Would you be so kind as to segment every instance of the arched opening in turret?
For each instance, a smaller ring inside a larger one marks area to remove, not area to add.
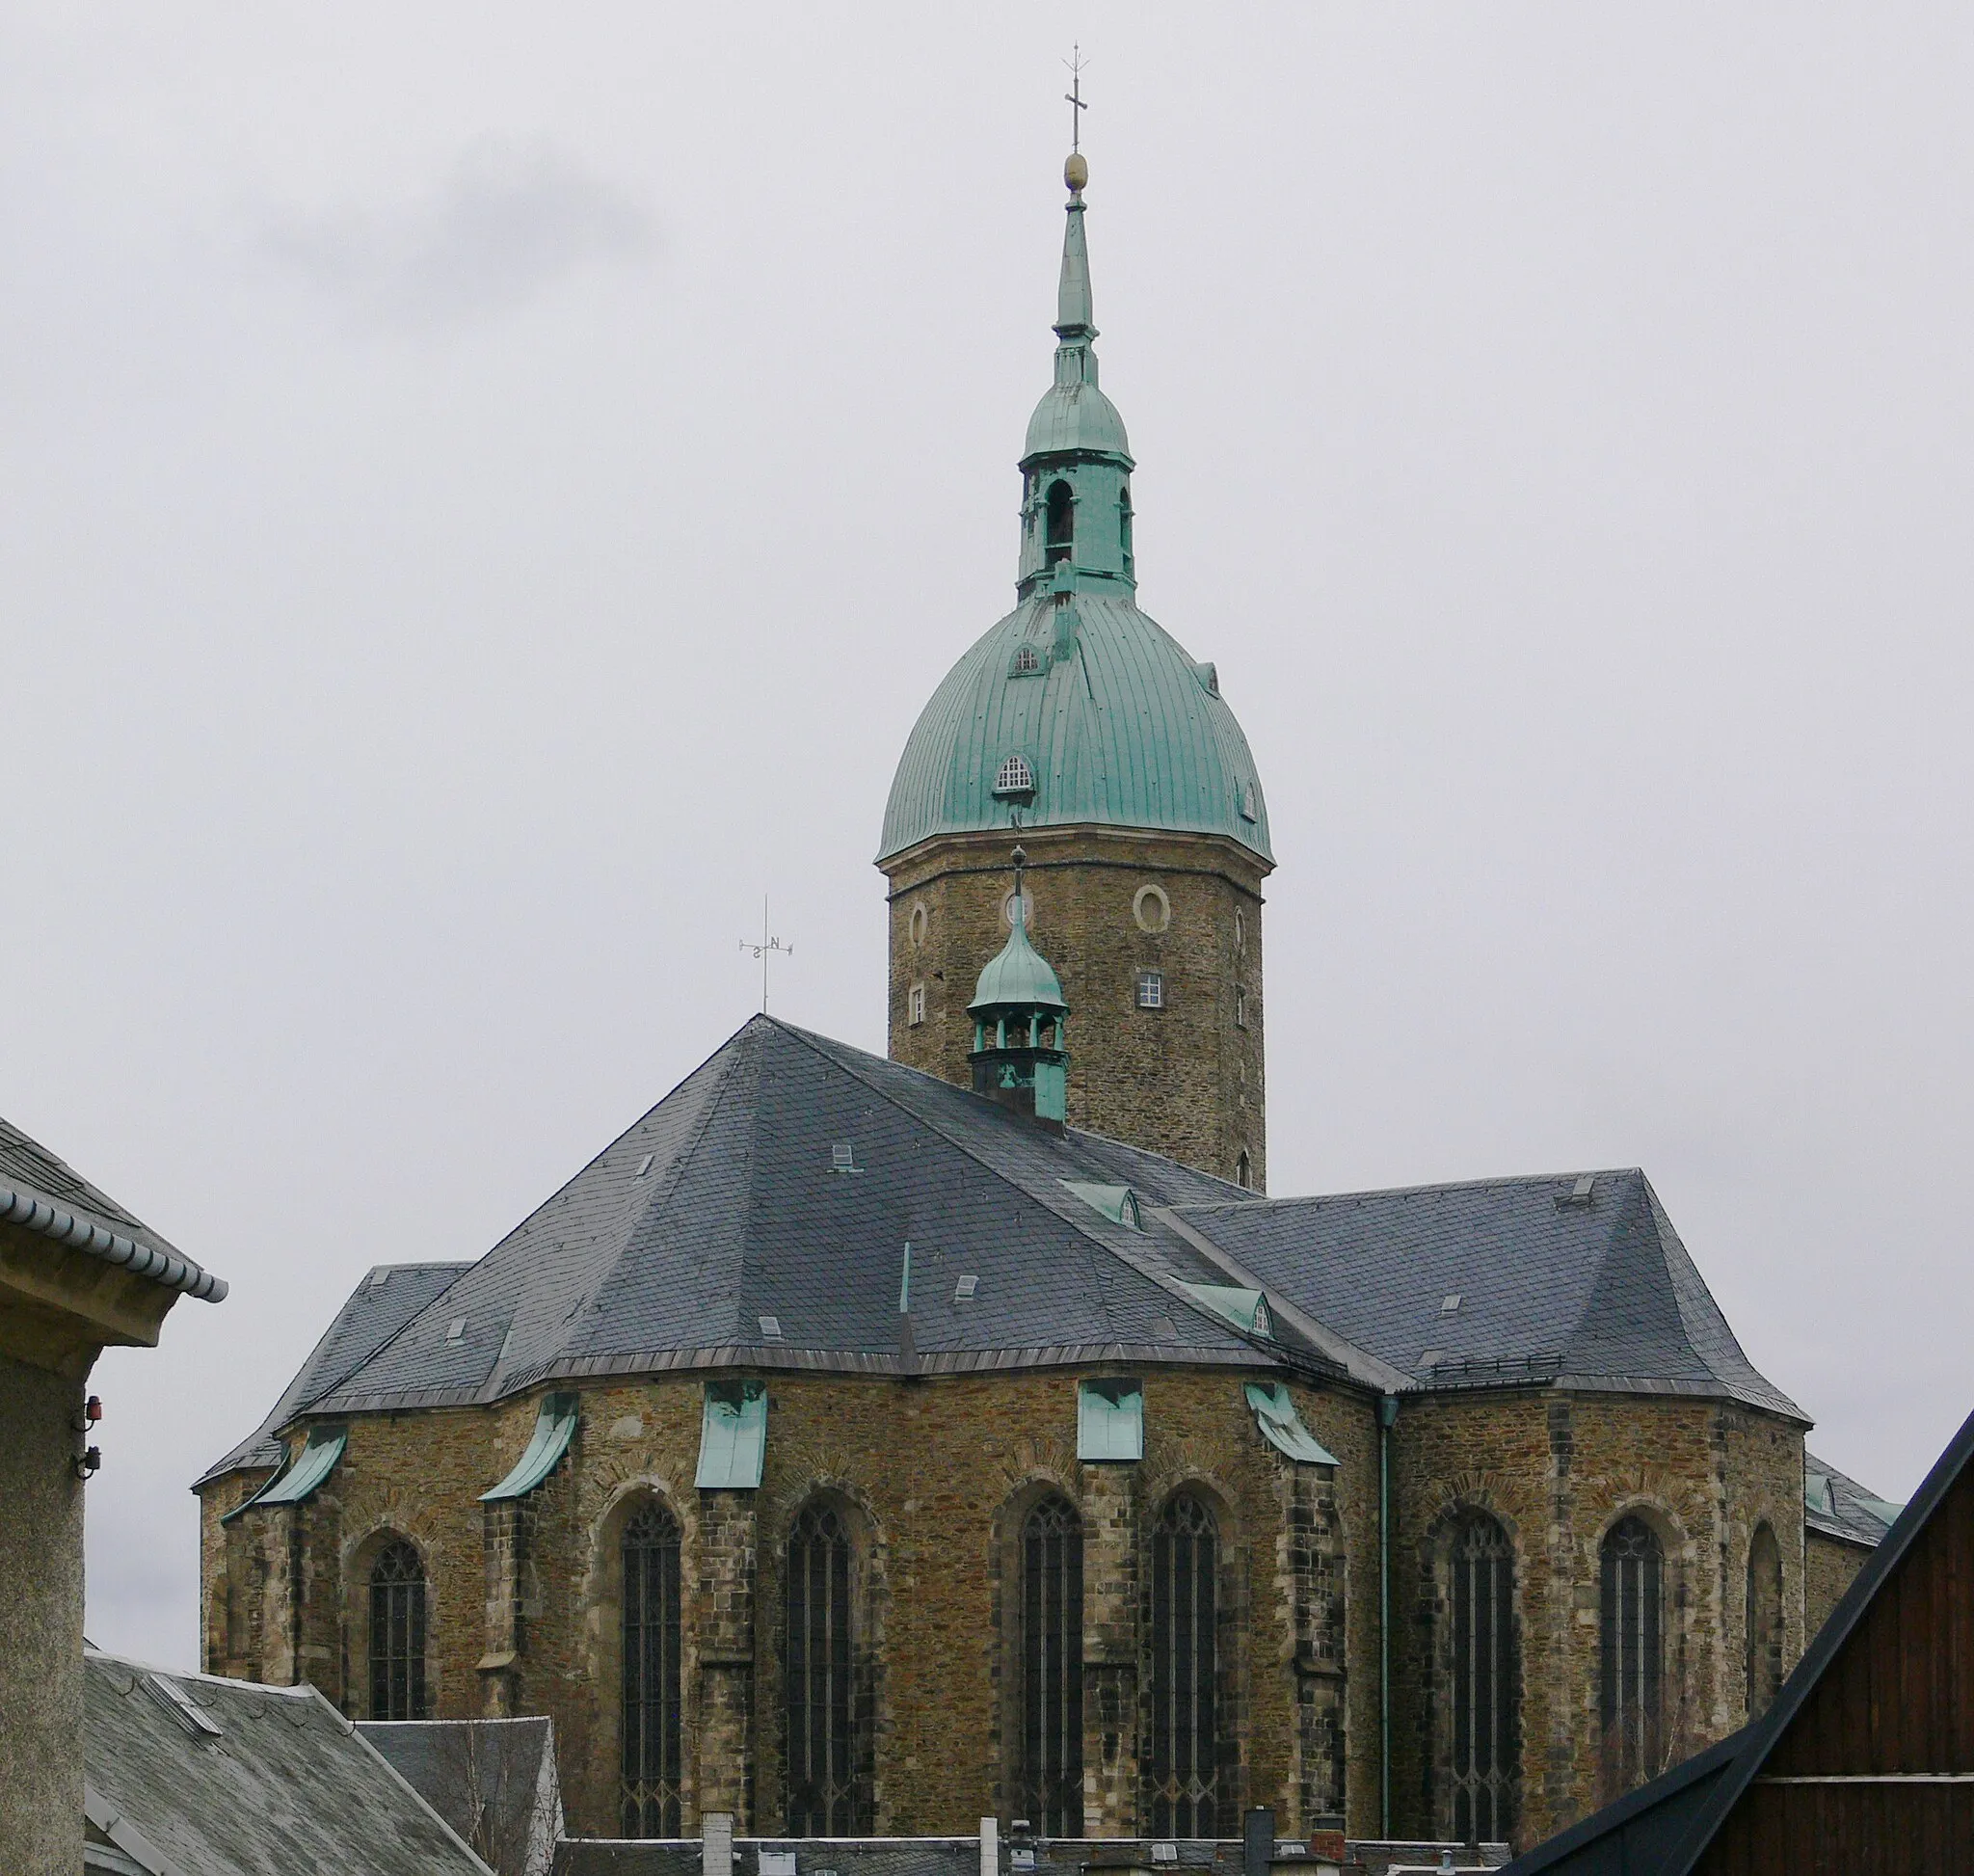
[[[1133,534],[1133,509],[1129,479],[1120,485],[1119,501],[1119,536],[1122,561],[1127,576],[1131,576],[1134,570],[1134,557]]]
[[[1071,557],[1074,540],[1075,517],[1075,495],[1069,483],[1058,479],[1051,485],[1046,497],[1045,563],[1051,565]]]

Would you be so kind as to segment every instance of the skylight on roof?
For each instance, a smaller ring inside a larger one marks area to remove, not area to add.
[[[1462,1298],[1461,1293],[1449,1293],[1442,1298],[1441,1314],[1449,1314],[1456,1312],[1461,1307]]]
[[[954,1294],[954,1302],[972,1300],[976,1293],[978,1278],[976,1274],[966,1274],[958,1278]]]
[[[369,1281],[369,1287],[374,1290],[383,1288],[387,1284],[390,1273],[387,1268],[381,1268],[372,1273]]]
[[[147,1693],[194,1737],[222,1737],[223,1729],[174,1682],[160,1675],[152,1673],[146,1675],[144,1684]]]
[[[760,1333],[765,1340],[783,1340],[783,1330],[777,1316],[769,1314],[761,1314],[758,1319]]]
[[[642,1178],[648,1174],[654,1163],[654,1155],[647,1152],[643,1157],[636,1170],[635,1177]]]
[[[854,1143],[837,1142],[832,1145],[832,1168],[834,1172],[845,1174],[860,1173],[865,1169],[856,1165]]]
[[[467,1318],[453,1318],[448,1324],[445,1334],[445,1340],[449,1343],[458,1343],[463,1339],[467,1325]]]

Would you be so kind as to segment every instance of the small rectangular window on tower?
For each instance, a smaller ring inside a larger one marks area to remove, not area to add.
[[[1247,1001],[1244,989],[1237,986],[1235,992],[1235,1020],[1238,1028],[1247,1028]]]
[[[1137,974],[1135,983],[1135,1004],[1139,1009],[1156,1010],[1165,1007],[1164,983],[1162,973],[1158,971],[1142,971]]]
[[[925,1019],[926,989],[923,982],[912,984],[908,993],[908,1023],[912,1026],[921,1026]]]

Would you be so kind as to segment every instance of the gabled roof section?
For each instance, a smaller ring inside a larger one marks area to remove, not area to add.
[[[1974,1733],[1965,1717],[1974,1706],[1974,1415],[1969,1416],[1805,1651],[1768,1713],[1713,1751],[1727,1756],[1674,1842],[1655,1844],[1652,1857],[1626,1861],[1625,1829],[1641,1802],[1672,1790],[1678,1770],[1507,1864],[1511,1876],[1689,1876],[1703,1867],[1746,1867],[1749,1843],[1869,1841],[1881,1853],[1874,1868],[1927,1867],[1921,1841],[1941,1841],[1942,1800],[1974,1776]]]
[[[1826,1460],[1804,1450],[1804,1511],[1806,1526],[1812,1531],[1853,1542],[1874,1546],[1881,1542],[1904,1507],[1879,1497]]]
[[[93,1832],[151,1876],[262,1876],[265,1871],[304,1867],[364,1876],[490,1876],[487,1867],[442,1819],[317,1691],[158,1671],[88,1649],[84,1657],[85,1814]]]
[[[1308,1313],[1336,1334],[1427,1388],[1547,1381],[1573,1388],[1725,1396],[1806,1422],[1806,1415],[1749,1364],[1641,1170],[1504,1179],[1323,1197],[1178,1206],[1176,1219],[1223,1250],[1241,1277]]]
[[[766,1017],[757,1018],[473,1265],[414,1267],[424,1278],[360,1286],[263,1430],[210,1473],[280,1460],[270,1435],[297,1416],[490,1401],[566,1379],[686,1367],[795,1366],[916,1373],[1120,1359],[1271,1365],[1282,1353],[1199,1305],[1184,1285],[1218,1278],[1182,1236],[1156,1225],[1134,1230],[1081,1202],[1069,1185],[1130,1186],[1149,1206],[1242,1200],[1238,1188],[1097,1136],[1048,1130],[965,1089]],[[897,1303],[904,1245],[913,1246],[912,1349],[904,1348]]]
[[[13,1124],[0,1117],[0,1219],[18,1224],[52,1241],[130,1271],[165,1287],[209,1301],[223,1300],[228,1291],[226,1282],[180,1253],[170,1243]]]

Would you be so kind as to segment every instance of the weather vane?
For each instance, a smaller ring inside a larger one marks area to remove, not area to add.
[[[763,895],[762,937],[758,941],[740,940],[738,950],[751,952],[761,964],[761,1011],[764,1015],[768,1009],[769,969],[772,954],[778,953],[792,957],[793,944],[785,944],[781,938],[770,934],[768,896]]]
[[[1079,42],[1073,45],[1073,60],[1063,63],[1072,72],[1073,87],[1071,93],[1064,94],[1064,99],[1072,104],[1072,153],[1080,153],[1080,128],[1081,113],[1088,108],[1080,94],[1080,71],[1086,68],[1087,62],[1081,61]]]

